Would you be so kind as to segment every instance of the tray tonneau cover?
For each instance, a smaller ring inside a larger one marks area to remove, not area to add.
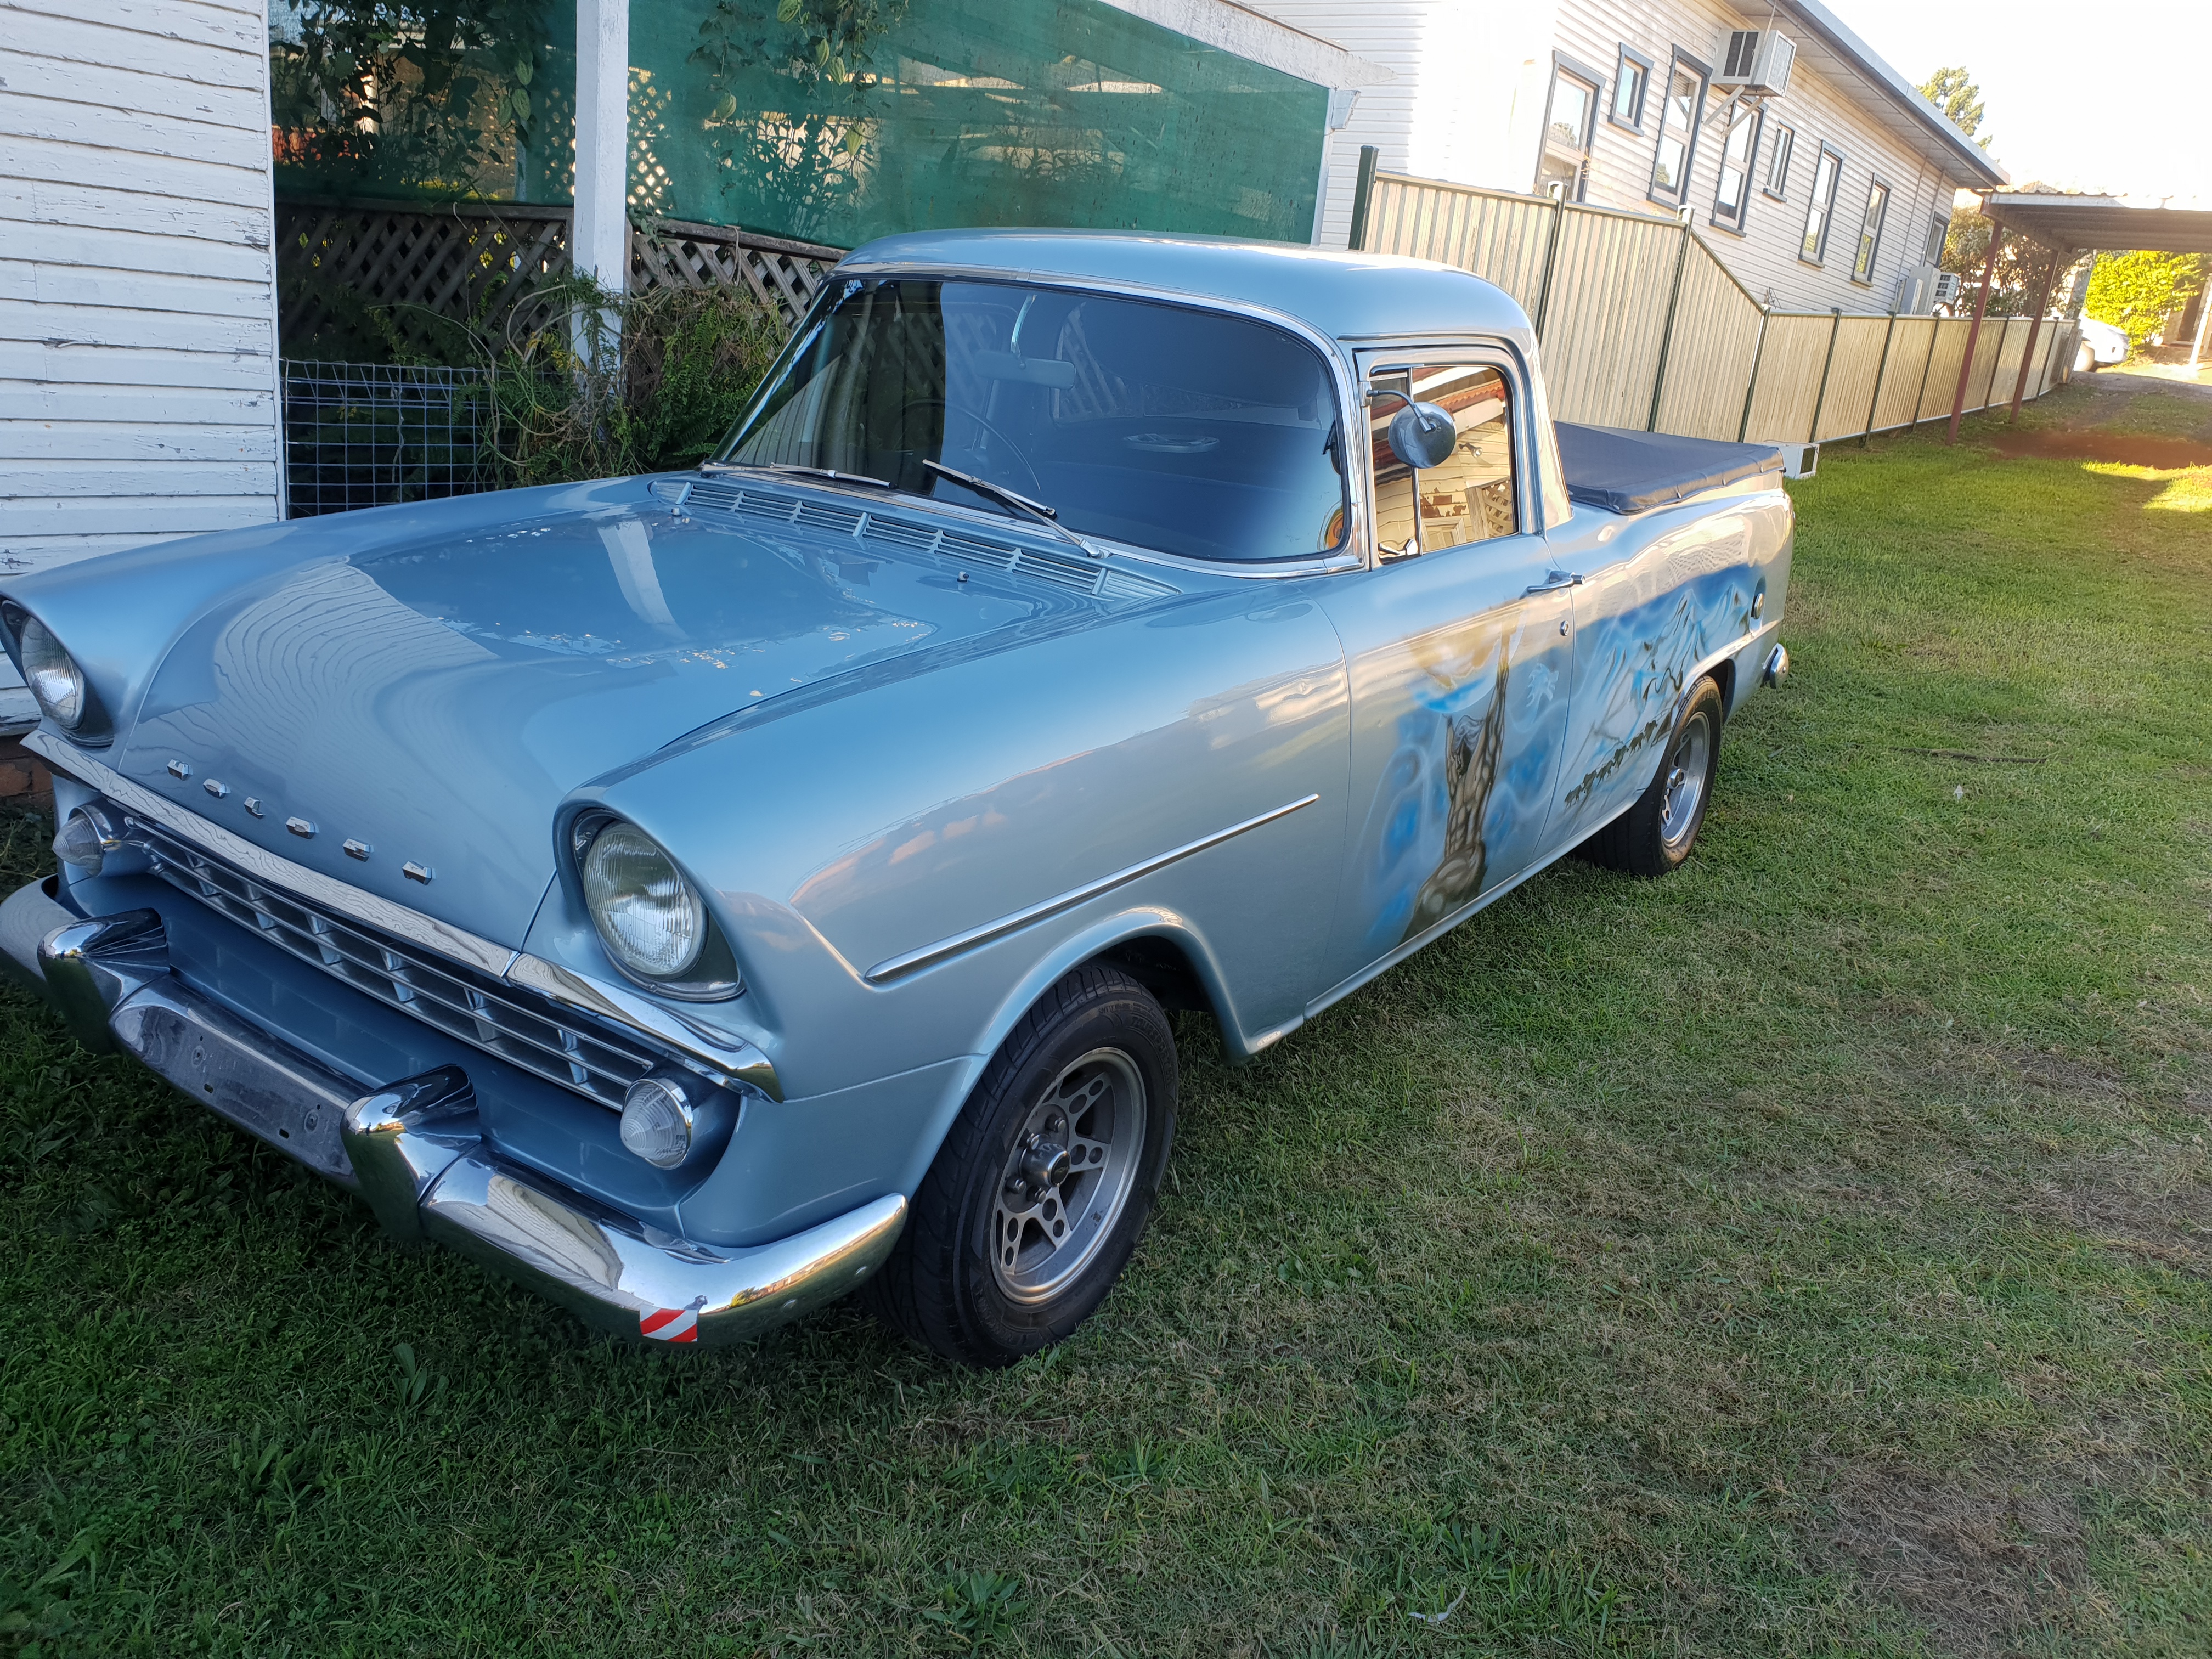
[[[1720,441],[1663,434],[1561,422],[1555,426],[1570,499],[1626,515],[1684,500],[1704,490],[1784,468],[1781,453],[1770,445]]]

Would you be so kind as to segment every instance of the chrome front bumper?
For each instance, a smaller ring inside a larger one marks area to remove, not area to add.
[[[365,1199],[395,1239],[441,1243],[556,1301],[599,1329],[647,1340],[710,1345],[746,1340],[851,1291],[887,1257],[905,1221],[906,1200],[893,1194],[781,1241],[745,1249],[703,1245],[648,1228],[501,1158],[482,1135],[472,1089],[463,1067],[449,1066],[370,1093],[216,1005],[172,974],[160,916],[149,909],[81,922],[34,883],[0,903],[0,966],[45,993],[86,1046],[126,1051],[220,1115]]]

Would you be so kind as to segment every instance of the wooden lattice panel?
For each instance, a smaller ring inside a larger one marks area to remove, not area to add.
[[[822,276],[841,256],[840,249],[753,235],[727,228],[673,220],[659,220],[651,233],[632,233],[630,252],[630,283],[634,292],[660,287],[705,288],[743,284],[764,304],[778,311],[787,325],[795,325],[811,304]]]
[[[396,205],[324,206],[288,202],[279,207],[280,330],[288,341],[308,338],[335,323],[361,325],[354,313],[376,312],[406,343],[430,353],[450,342],[452,330],[438,321],[463,324],[495,337],[505,331],[540,280],[568,269],[567,210],[425,209]]]
[[[471,204],[431,208],[397,204],[337,205],[291,201],[279,205],[280,326],[283,340],[301,345],[331,331],[356,337],[374,331],[373,313],[409,347],[434,357],[451,351],[455,323],[491,338],[511,337],[548,320],[530,299],[541,283],[568,270],[570,213],[567,208]],[[741,286],[792,325],[802,315],[841,250],[690,222],[665,220],[630,234],[630,288],[636,293],[662,287]]]

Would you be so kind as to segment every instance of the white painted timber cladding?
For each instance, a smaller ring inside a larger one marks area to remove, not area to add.
[[[0,0],[0,574],[178,535],[264,522],[282,515],[265,12],[258,0]]]
[[[1347,127],[1331,135],[1319,246],[1342,248],[1347,240],[1360,149],[1376,145],[1382,168],[1497,188],[1527,189],[1509,161],[1516,125],[1526,127],[1526,149],[1533,155],[1542,113],[1540,100],[1548,77],[1551,22],[1558,0],[1510,7],[1486,0],[1250,0],[1254,9],[1338,46],[1393,74],[1389,82],[1361,87]]]
[[[1396,79],[1362,91],[1349,127],[1334,136],[1321,245],[1345,246],[1360,146],[1376,145],[1382,168],[1457,183],[1526,192],[1534,189],[1554,49],[1601,76],[1587,202],[1659,216],[1672,210],[1647,195],[1657,134],[1656,106],[1675,46],[1717,70],[1729,29],[1767,24],[1765,9],[1752,3],[1740,11],[1719,0],[1251,0],[1255,8],[1389,68]],[[1721,96],[1708,96],[1688,198],[1700,234],[1753,295],[1786,309],[1884,313],[1895,300],[1899,276],[1917,261],[1933,213],[1948,215],[1954,185],[1902,145],[1844,90],[1826,82],[1799,58],[1786,95],[1770,100],[1743,234],[1713,225],[1711,213],[1719,173]],[[1844,155],[1825,264],[1815,267],[1797,258],[1820,143],[1826,139]],[[1655,62],[1642,134],[1616,127],[1604,118],[1624,41]],[[1893,190],[1873,281],[1862,286],[1849,280],[1869,185],[1878,177]],[[1796,128],[1796,153],[1784,201],[1762,191],[1778,125]]]
[[[1710,94],[1692,167],[1689,198],[1699,234],[1753,295],[1785,309],[1885,313],[1896,299],[1899,276],[1917,260],[1932,211],[1948,214],[1954,186],[1899,143],[1849,95],[1811,70],[1801,56],[1785,95],[1770,100],[1742,234],[1715,225],[1711,216],[1720,171],[1722,95]],[[1717,72],[1729,30],[1766,23],[1764,9],[1753,15],[1713,0],[1559,0],[1559,50],[1603,75],[1600,111],[1609,107],[1620,46],[1625,42],[1654,60],[1653,83],[1640,136],[1598,118],[1584,201],[1659,215],[1671,210],[1647,197],[1657,136],[1655,101],[1677,46]],[[1818,267],[1798,258],[1820,143],[1841,150],[1844,160],[1825,263]],[[1869,185],[1878,177],[1893,191],[1872,282],[1863,285],[1850,280]],[[1794,125],[1797,140],[1784,201],[1763,193],[1777,127]],[[1532,188],[1537,155],[1532,146],[1520,190]]]

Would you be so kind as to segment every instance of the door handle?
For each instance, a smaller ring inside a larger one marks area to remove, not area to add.
[[[1585,580],[1582,574],[1559,570],[1547,572],[1547,579],[1543,582],[1529,586],[1525,592],[1530,594],[1555,591],[1563,588],[1583,585]]]

